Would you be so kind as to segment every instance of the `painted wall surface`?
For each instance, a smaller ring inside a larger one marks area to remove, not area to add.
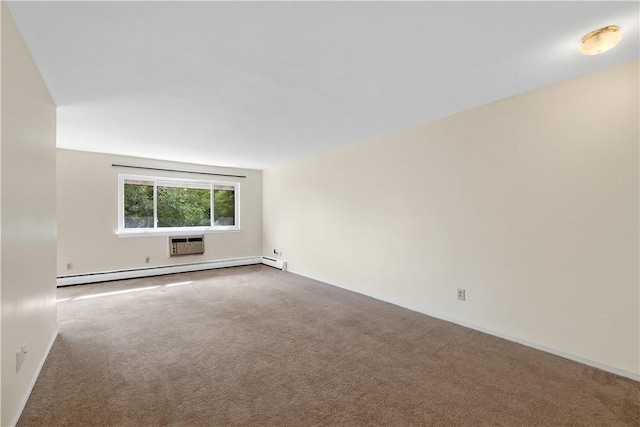
[[[59,149],[57,154],[58,168],[58,275],[63,275],[168,265],[261,255],[262,223],[262,172],[258,170],[235,169],[206,166]],[[120,237],[116,234],[118,227],[118,173],[127,174],[222,181],[240,182],[240,217],[241,232],[218,232],[205,235],[205,254],[169,258],[168,236],[164,235],[137,237]],[[172,169],[238,175],[246,175],[246,178],[232,178],[113,167],[113,163],[167,169]],[[67,263],[72,263],[72,269],[66,269]],[[150,257],[150,263],[145,263],[146,257]]]
[[[0,291],[2,309],[1,324],[2,361],[1,372],[2,405],[1,426],[11,425],[33,382],[37,371],[56,332],[56,284],[55,280],[56,250],[56,147],[56,107],[4,2],[2,2],[1,53],[1,84],[2,88],[1,117],[1,264]],[[27,356],[21,371],[16,373],[16,352],[23,343],[27,344]]]
[[[565,82],[265,171],[263,175],[264,219],[263,254],[272,254],[274,248],[282,251],[290,270],[426,313],[437,315],[559,351],[636,375],[640,373],[639,288],[639,65],[637,61]],[[457,288],[466,288],[466,302],[456,300]]]

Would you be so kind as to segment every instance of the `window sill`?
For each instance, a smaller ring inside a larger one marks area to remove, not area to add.
[[[116,232],[117,237],[121,238],[138,237],[172,236],[190,236],[207,234],[230,233],[240,232],[241,228],[221,228],[217,229],[181,229],[159,230],[148,230],[124,231],[120,230]]]

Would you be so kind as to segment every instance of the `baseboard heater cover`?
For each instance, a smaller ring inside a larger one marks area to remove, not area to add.
[[[284,260],[280,260],[263,256],[262,259],[262,263],[269,266],[285,271],[287,270],[287,262]]]
[[[241,258],[237,258],[173,265],[122,270],[61,276],[57,277],[57,287],[117,280],[137,278],[177,273],[206,270],[211,269],[259,264],[263,263],[261,257],[245,257]]]

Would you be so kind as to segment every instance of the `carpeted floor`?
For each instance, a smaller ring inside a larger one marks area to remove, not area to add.
[[[260,265],[72,287],[59,289],[59,334],[20,420],[18,426],[198,426],[233,425],[290,426],[337,425],[524,426],[576,425],[593,426],[640,425],[640,383],[606,372],[289,273]],[[128,290],[133,291],[109,295],[95,294]]]

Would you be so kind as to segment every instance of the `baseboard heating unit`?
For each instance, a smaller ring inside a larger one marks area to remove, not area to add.
[[[285,271],[287,270],[287,262],[285,261],[267,257],[262,257],[262,263],[269,266]]]
[[[286,271],[286,261],[265,257],[248,257],[227,259],[201,262],[142,268],[136,268],[132,269],[59,276],[57,278],[57,286],[59,287],[117,280],[139,278],[177,273],[197,271],[221,268],[260,264],[264,264],[281,270]]]

